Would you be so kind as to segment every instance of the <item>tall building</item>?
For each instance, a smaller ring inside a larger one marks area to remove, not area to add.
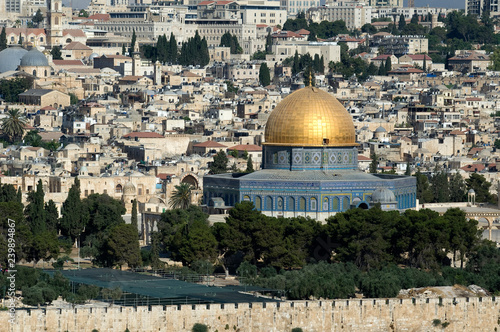
[[[321,221],[339,212],[358,207],[367,209],[379,202],[384,210],[402,210],[416,207],[416,181],[415,177],[383,174],[369,174],[358,170],[358,151],[354,126],[351,116],[338,100],[332,95],[315,87],[308,86],[293,93],[281,101],[272,112],[266,124],[262,158],[262,170],[247,174],[230,173],[204,176],[203,203],[209,212],[218,212],[218,209],[225,209],[240,201],[252,201],[257,209],[267,215],[278,217],[288,217],[307,216]]]
[[[321,1],[319,0],[302,1],[300,0],[281,0],[281,7],[286,9],[287,13],[292,16],[296,16],[298,13],[303,12],[303,13],[307,12],[307,10],[311,8],[318,7],[321,5]]]
[[[403,0],[369,0],[365,1],[369,6],[376,7],[384,6],[385,7],[403,7]]]
[[[471,14],[475,15],[480,16],[485,12],[489,12],[491,16],[495,16],[500,15],[499,10],[499,0],[466,0],[465,5],[466,15]]]
[[[20,0],[4,0],[5,2],[5,11],[7,12],[16,13],[20,13],[21,11],[22,1]]]
[[[306,18],[318,23],[325,20],[330,21],[334,21],[341,20],[345,22],[348,29],[360,29],[364,24],[371,23],[372,11],[372,7],[367,5],[363,2],[355,1],[332,1],[328,3],[328,7],[326,6],[309,9],[306,14]]]
[[[48,26],[47,33],[48,45],[51,47],[58,46],[62,45],[63,31],[63,24],[62,20],[63,16],[62,7],[62,0],[49,0],[48,5],[49,9],[47,13]]]

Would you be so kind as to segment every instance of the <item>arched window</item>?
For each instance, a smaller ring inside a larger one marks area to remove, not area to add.
[[[306,199],[303,197],[302,196],[299,200],[299,211],[305,211],[306,205]]]
[[[344,197],[343,200],[343,205],[342,209],[343,211],[347,211],[349,208],[349,203],[350,205],[349,199],[348,197]]]
[[[310,202],[310,206],[312,211],[316,211],[317,209],[317,202],[316,198],[311,198]]]
[[[69,38],[67,38],[66,41],[66,43],[70,43],[73,41]]]
[[[260,196],[256,196],[255,198],[255,202],[254,203],[257,210],[262,210],[261,196],[260,198]]]
[[[44,71],[44,76],[47,77],[48,75],[47,70]]]
[[[122,193],[122,187],[119,183],[115,188],[115,193]]]
[[[287,208],[289,211],[295,211],[295,201],[293,197],[289,197],[288,199]]]
[[[334,211],[338,211],[339,209],[339,198],[337,197],[336,196],[333,200],[332,210]]]
[[[272,197],[268,196],[267,195],[266,200],[265,205],[266,203],[265,209],[271,211],[273,210],[273,201]]]
[[[250,196],[246,195],[243,197],[243,201],[250,201]]]
[[[322,210],[325,211],[329,211],[329,206],[328,208],[329,203],[328,201],[328,197],[324,197],[323,199]]]

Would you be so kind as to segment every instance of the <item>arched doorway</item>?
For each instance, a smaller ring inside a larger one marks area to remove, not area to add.
[[[356,207],[363,209],[368,209],[369,207],[367,203],[366,202],[362,202]]]
[[[194,189],[198,189],[198,181],[194,176],[189,174],[182,179],[181,183],[187,183],[191,185]]]

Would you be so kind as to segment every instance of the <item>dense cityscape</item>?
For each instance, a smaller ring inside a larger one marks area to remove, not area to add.
[[[4,0],[0,5],[0,272],[2,331],[294,331],[476,331],[497,330],[500,287],[500,10],[496,0],[462,0],[459,4],[396,0],[204,0],[166,1],[144,0],[97,0],[68,2],[60,0]]]

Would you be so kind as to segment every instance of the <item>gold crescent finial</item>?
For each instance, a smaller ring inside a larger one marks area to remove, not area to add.
[[[309,75],[309,82],[308,86],[312,86],[312,73],[310,70]]]

